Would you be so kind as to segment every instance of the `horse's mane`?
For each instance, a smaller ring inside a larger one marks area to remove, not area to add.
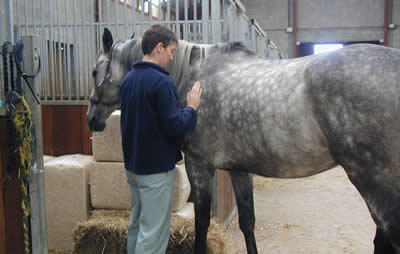
[[[142,59],[143,58],[143,54],[141,46],[141,40],[133,39],[129,41],[129,45],[125,47],[122,49],[120,58],[123,65],[127,70],[131,70],[134,62]]]
[[[223,54],[241,52],[249,56],[255,55],[255,53],[247,48],[242,42],[228,42],[213,44],[200,44],[192,43],[180,40],[176,49],[174,58],[167,67],[167,69],[170,73],[170,78],[176,82],[181,80],[184,74],[189,72],[191,67],[191,61],[197,61],[201,65],[205,63],[209,57],[219,54]],[[129,40],[129,44],[122,49],[120,55],[121,62],[126,69],[130,70],[134,61],[137,61],[143,58],[143,55],[141,47],[141,39],[133,39]]]
[[[199,47],[197,48],[205,47],[205,45],[197,44],[188,42],[181,40],[178,42],[178,46],[176,49],[174,59],[170,62],[168,66],[168,70],[170,74],[171,79],[175,81],[175,82],[180,81],[184,74],[184,73],[188,72],[191,66],[190,65],[190,59],[194,48]],[[203,58],[202,54],[200,54],[200,58]]]
[[[232,42],[218,43],[211,48],[214,52],[211,53],[232,53],[241,52],[249,56],[254,56],[256,55],[255,52],[249,49],[240,41],[236,41]]]
[[[249,56],[255,56],[255,53],[247,48],[242,42],[227,42],[214,44],[200,44],[192,43],[181,40],[179,41],[175,56],[173,60],[170,64],[168,70],[170,73],[172,80],[177,81],[181,80],[184,74],[189,72],[191,67],[194,67],[190,64],[192,60],[196,61],[201,65],[206,63],[209,57],[217,54],[221,54],[241,52]]]

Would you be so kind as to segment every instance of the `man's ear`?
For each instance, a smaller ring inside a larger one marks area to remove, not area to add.
[[[165,47],[164,46],[162,42],[160,42],[156,45],[156,49],[159,54],[161,50],[161,48]]]

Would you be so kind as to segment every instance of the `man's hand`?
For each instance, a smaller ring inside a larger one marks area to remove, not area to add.
[[[186,98],[187,102],[187,106],[191,107],[197,111],[200,105],[202,93],[202,90],[201,85],[199,81],[196,81],[193,86],[192,88],[187,94]]]

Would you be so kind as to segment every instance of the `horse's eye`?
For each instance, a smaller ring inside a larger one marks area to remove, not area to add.
[[[97,71],[95,70],[92,71],[92,76],[95,77],[97,73]]]

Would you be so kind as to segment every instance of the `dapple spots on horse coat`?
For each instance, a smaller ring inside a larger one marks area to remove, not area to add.
[[[209,103],[203,103],[199,111],[198,123],[196,129],[204,131],[206,133],[195,133],[201,136],[198,142],[212,142],[205,146],[200,145],[193,148],[186,148],[194,153],[201,154],[217,168],[235,170],[235,168],[245,169],[264,176],[285,177],[293,177],[304,176],[316,173],[331,167],[334,163],[331,159],[322,135],[315,137],[315,133],[321,133],[314,118],[307,113],[310,109],[310,105],[304,104],[304,85],[297,86],[302,83],[301,77],[292,70],[289,75],[299,79],[299,83],[291,83],[282,76],[288,72],[284,62],[276,63],[263,59],[256,59],[254,64],[246,59],[253,56],[248,56],[238,53],[217,58],[209,58],[209,64],[193,71],[197,74],[185,83],[190,84],[194,80],[200,79],[204,88],[203,100]],[[311,164],[315,166],[320,161],[320,165],[315,172],[307,171]],[[236,62],[236,66],[231,64],[224,65],[220,62]],[[303,62],[298,60],[297,67],[301,68]],[[225,157],[224,163],[222,160],[221,146]],[[311,158],[307,161],[301,159],[307,155]],[[216,125],[217,128],[204,126]],[[201,117],[206,114],[207,120]],[[192,138],[189,133],[188,141]],[[210,119],[214,123],[208,123]],[[215,105],[221,106],[216,109]],[[238,70],[245,70],[238,73]]]

